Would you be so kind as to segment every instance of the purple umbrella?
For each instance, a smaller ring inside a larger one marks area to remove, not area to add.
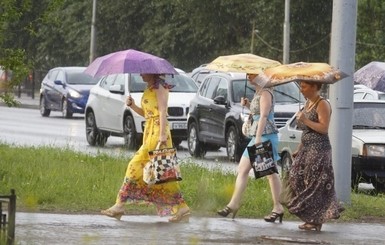
[[[94,77],[98,77],[106,75],[114,74],[127,73],[150,74],[179,74],[170,63],[166,60],[162,58],[143,52],[132,49],[129,49],[108,54],[97,58],[88,66],[84,72]]]
[[[372,61],[358,70],[354,73],[354,80],[357,84],[358,83],[362,84],[374,90],[385,92],[385,62]]]

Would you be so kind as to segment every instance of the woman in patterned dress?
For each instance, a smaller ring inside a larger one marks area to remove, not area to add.
[[[128,201],[135,202],[145,201],[155,205],[159,216],[173,215],[168,222],[179,222],[183,221],[188,222],[190,214],[190,211],[182,195],[178,182],[171,182],[153,185],[147,185],[143,180],[143,169],[146,163],[150,160],[148,152],[155,149],[159,143],[163,147],[169,148],[173,146],[169,126],[166,118],[167,114],[167,106],[169,90],[172,86],[168,84],[156,74],[141,74],[142,79],[147,83],[147,87],[144,91],[141,101],[141,107],[138,107],[132,97],[129,95],[126,101],[127,106],[146,119],[143,137],[143,144],[128,164],[123,183],[118,193],[115,205],[106,210],[102,210],[101,213],[110,217],[113,217],[119,220],[124,213],[124,203]]]
[[[328,133],[329,124],[331,115],[331,107],[328,101],[321,97],[319,92],[323,84],[300,81],[300,91],[307,100],[303,110],[297,112],[296,118],[298,127],[303,131],[300,144],[297,151],[292,154],[294,159],[289,176],[289,184],[293,191],[293,197],[287,205],[289,212],[297,216],[306,223],[299,225],[299,229],[306,230],[315,230],[320,231],[323,223],[329,219],[335,219],[339,218],[339,205],[337,201],[334,185],[334,175],[332,163],[332,151]]]
[[[248,80],[256,86],[256,92],[251,102],[246,98],[242,98],[241,104],[249,108],[253,117],[253,119],[258,125],[252,136],[248,135],[252,138],[247,146],[258,145],[265,141],[270,140],[272,143],[273,149],[274,161],[278,161],[280,158],[278,154],[278,131],[274,122],[274,101],[273,90],[270,88],[263,88],[253,82],[257,75],[258,74],[248,74]],[[240,206],[243,193],[245,191],[249,177],[249,173],[252,167],[250,163],[250,158],[246,147],[238,166],[238,172],[233,193],[230,201],[223,209],[216,211],[220,216],[227,217],[231,212],[233,220]],[[281,183],[279,175],[274,173],[267,176],[272,194],[273,206],[272,212],[263,218],[267,222],[274,222],[277,218],[281,224],[285,210],[279,201],[279,197],[281,190]]]

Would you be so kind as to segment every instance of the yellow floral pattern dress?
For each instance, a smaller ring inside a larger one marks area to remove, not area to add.
[[[144,131],[143,140],[143,144],[128,164],[123,184],[118,194],[116,202],[119,203],[123,203],[127,201],[134,202],[149,202],[155,205],[157,209],[158,215],[163,216],[173,214],[180,208],[184,206],[187,206],[180,191],[180,186],[178,182],[171,182],[153,185],[147,185],[143,180],[143,169],[147,162],[150,160],[148,152],[155,149],[158,143],[159,137],[160,126],[158,104],[155,89],[157,88],[146,88],[143,94],[141,102],[141,106],[143,110],[146,121]],[[167,147],[172,147],[172,141],[168,122],[166,127],[167,137]],[[168,88],[166,83],[161,85]]]

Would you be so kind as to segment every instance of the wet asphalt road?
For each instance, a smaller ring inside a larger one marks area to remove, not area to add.
[[[213,217],[209,218],[192,216],[189,223],[173,224],[167,222],[167,217],[149,216],[123,216],[121,221],[100,215],[74,215],[31,213],[16,213],[16,244],[77,244],[81,245],[128,244],[142,245],[147,244],[161,245],[166,244],[178,245],[189,244],[199,245],[238,244],[358,244],[385,244],[385,224],[363,223],[359,224],[349,223],[325,223],[321,232],[311,231],[302,231],[297,228],[299,222],[285,221],[281,224],[277,223],[273,224],[257,219],[236,219]]]

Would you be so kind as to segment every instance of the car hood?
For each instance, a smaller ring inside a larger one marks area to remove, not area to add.
[[[77,91],[89,91],[92,87],[96,86],[93,84],[89,84],[91,85],[87,84],[88,85],[82,84],[67,84],[67,87],[71,88]]]
[[[196,93],[194,92],[190,93],[176,92],[171,92],[169,93],[168,106],[178,106],[189,107],[190,102],[193,97],[194,97]]]
[[[298,103],[292,104],[282,104],[276,103],[274,109],[274,111],[287,112],[291,112],[293,113],[298,112],[303,105]]]
[[[369,129],[371,130],[354,129],[353,132],[353,137],[365,143],[373,143],[384,144],[385,134],[385,130],[377,130]]]

